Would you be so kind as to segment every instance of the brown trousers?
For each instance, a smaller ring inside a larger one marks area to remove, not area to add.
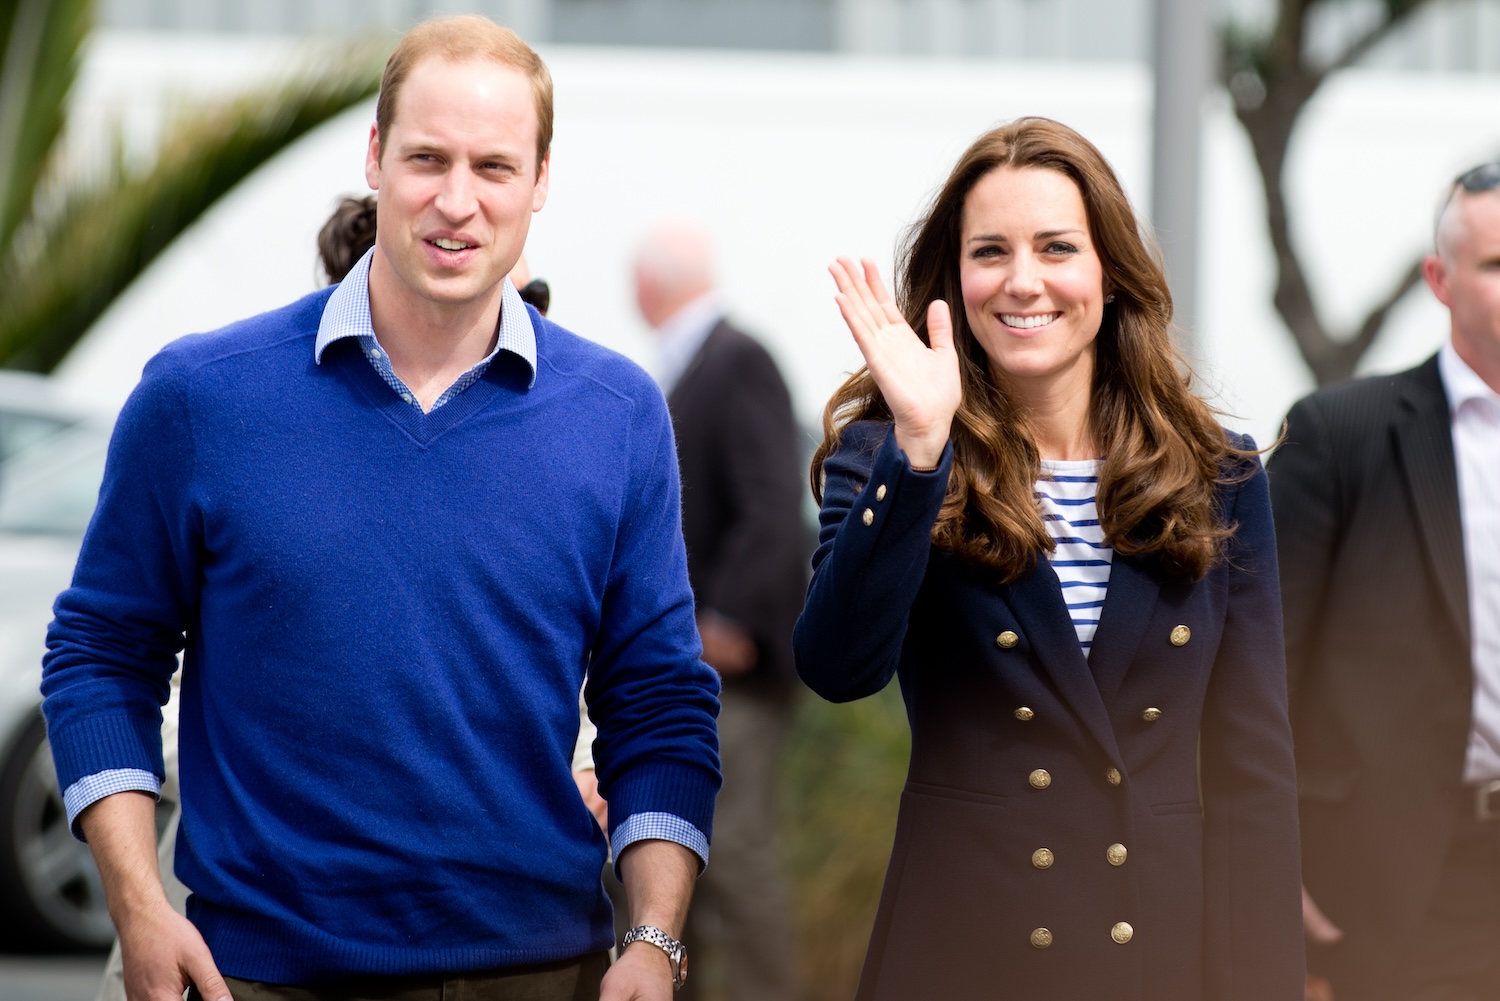
[[[610,964],[607,952],[600,952],[577,959],[532,966],[481,971],[453,975],[367,976],[323,985],[305,986],[263,983],[225,977],[234,1001],[598,1001],[601,981]],[[188,1001],[203,1001],[195,987],[188,992]]]

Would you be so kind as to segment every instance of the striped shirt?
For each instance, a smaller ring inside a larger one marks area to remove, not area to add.
[[[1099,472],[1103,460],[1064,461],[1043,459],[1035,490],[1046,530],[1056,543],[1049,561],[1061,584],[1063,594],[1083,652],[1089,654],[1104,603],[1114,552],[1104,539],[1096,505]]]

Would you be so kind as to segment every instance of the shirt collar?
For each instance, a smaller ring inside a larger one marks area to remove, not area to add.
[[[1470,401],[1485,400],[1500,405],[1500,394],[1493,389],[1460,357],[1449,339],[1444,343],[1439,352],[1439,371],[1449,403],[1450,417],[1456,417],[1461,407]]]
[[[349,337],[368,338],[379,344],[371,318],[368,284],[369,271],[374,248],[364,254],[330,296],[324,308],[315,342],[315,362],[320,364],[327,346],[337,340]],[[528,386],[534,386],[537,368],[535,332],[526,306],[508,276],[503,281],[501,311],[496,346],[480,364],[487,366],[501,350],[517,355],[527,363],[531,374]]]
[[[664,393],[671,390],[684,374],[704,342],[722,317],[722,310],[716,294],[712,289],[685,304],[655,331],[660,340],[658,382]]]

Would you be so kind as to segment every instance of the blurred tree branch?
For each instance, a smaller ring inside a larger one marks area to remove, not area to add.
[[[62,144],[69,96],[93,20],[92,0],[17,0],[0,6],[0,274],[0,366],[50,371],[154,258],[229,190],[304,134],[377,90],[382,55],[369,44],[358,44],[334,58],[320,52],[318,68],[293,73],[282,81],[227,100],[196,103],[170,121],[154,154],[141,163],[125,158],[123,136],[115,134],[112,153],[89,165],[66,162]]]
[[[1319,66],[1307,43],[1312,14],[1338,0],[1278,0],[1275,23],[1269,34],[1257,35],[1232,25],[1224,31],[1222,70],[1238,118],[1250,139],[1265,195],[1268,228],[1275,257],[1277,278],[1273,302],[1292,335],[1303,358],[1320,385],[1351,378],[1359,360],[1376,340],[1394,306],[1420,281],[1420,260],[1412,265],[1352,331],[1334,333],[1322,319],[1301,260],[1294,245],[1285,193],[1286,159],[1292,136],[1301,115],[1330,76],[1357,63],[1430,0],[1381,0],[1378,21],[1348,43],[1332,61]]]

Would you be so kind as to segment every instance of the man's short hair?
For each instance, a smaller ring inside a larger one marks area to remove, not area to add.
[[[405,34],[387,61],[382,77],[377,104],[377,132],[382,159],[386,148],[386,138],[394,117],[400,89],[413,67],[423,59],[436,56],[455,63],[471,60],[485,60],[518,70],[530,79],[538,121],[537,148],[537,170],[549,152],[553,125],[553,86],[549,71],[538,55],[514,32],[478,15],[459,15],[428,19],[416,25]]]

